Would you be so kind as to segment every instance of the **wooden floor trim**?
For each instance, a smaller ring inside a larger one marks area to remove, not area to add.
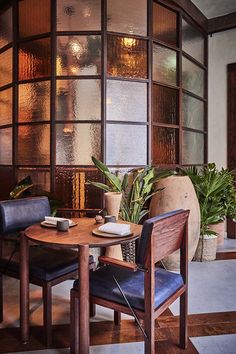
[[[230,251],[228,252],[217,252],[216,256],[216,260],[223,260],[236,259],[236,251]]]

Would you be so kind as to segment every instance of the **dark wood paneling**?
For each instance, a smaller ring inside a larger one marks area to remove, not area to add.
[[[236,27],[236,12],[225,15],[209,19],[208,22],[208,33],[210,34],[214,33],[231,29]]]

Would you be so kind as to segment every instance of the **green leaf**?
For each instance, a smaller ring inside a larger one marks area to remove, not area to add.
[[[97,159],[93,156],[91,157],[93,158],[91,158],[95,166],[104,174],[105,172],[109,172],[109,171],[108,167],[99,160]]]
[[[108,186],[102,183],[98,182],[88,181],[88,183],[98,188],[106,191],[109,192],[111,191],[111,188]]]
[[[107,179],[112,186],[113,187],[113,191],[118,192],[122,192],[121,184],[121,180],[117,176],[113,174],[109,171],[105,171],[104,174]]]

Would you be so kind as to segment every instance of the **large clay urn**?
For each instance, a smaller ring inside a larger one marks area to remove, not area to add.
[[[200,210],[198,200],[192,182],[188,176],[170,176],[159,181],[155,186],[159,189],[164,189],[153,195],[150,206],[150,217],[151,217],[177,209],[189,209],[190,211],[188,226],[188,258],[190,262],[193,258],[197,247],[200,234]],[[163,262],[167,269],[172,270],[178,270],[180,263],[180,255],[178,250],[164,259]]]
[[[114,192],[106,192],[105,194],[104,192],[105,204],[105,208],[108,214],[109,215],[114,215],[118,221],[120,206],[122,198],[122,193]],[[106,248],[106,256],[118,259],[123,260],[122,252],[120,244],[115,246],[110,246]]]

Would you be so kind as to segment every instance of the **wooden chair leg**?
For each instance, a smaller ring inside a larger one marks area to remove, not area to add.
[[[1,273],[0,275],[0,322],[4,321],[3,320],[3,277]]]
[[[182,294],[180,298],[180,347],[184,349],[186,349],[187,348],[188,338],[187,323],[188,309],[187,292],[186,292]]]
[[[96,305],[90,301],[90,317],[94,317],[96,314]]]
[[[45,335],[46,342],[46,346],[49,347],[52,345],[52,290],[51,283],[49,282],[47,283],[45,283],[43,287],[43,320]]]
[[[155,354],[155,320],[146,315],[145,322],[145,332],[146,330],[147,337],[145,337],[145,354]]]
[[[119,326],[121,323],[121,313],[117,311],[114,311],[114,321],[115,325]]]
[[[78,298],[77,293],[74,289],[71,289],[70,304],[70,350],[70,354],[79,354],[79,302]]]

